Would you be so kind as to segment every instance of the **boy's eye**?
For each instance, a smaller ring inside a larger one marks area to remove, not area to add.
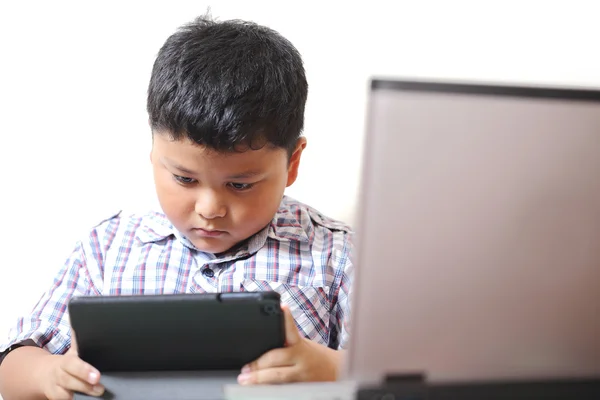
[[[229,183],[229,186],[238,191],[242,191],[250,189],[253,185],[254,184],[246,183]]]
[[[191,184],[195,182],[195,179],[181,176],[177,175],[173,175],[174,179],[180,183],[185,184]]]

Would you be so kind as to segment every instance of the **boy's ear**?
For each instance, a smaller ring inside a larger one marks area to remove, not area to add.
[[[149,159],[151,164],[154,164],[154,144],[153,142],[149,152]]]
[[[294,150],[290,157],[288,165],[288,177],[286,187],[290,186],[296,181],[298,174],[299,166],[302,153],[308,143],[305,137],[300,137],[297,142]]]

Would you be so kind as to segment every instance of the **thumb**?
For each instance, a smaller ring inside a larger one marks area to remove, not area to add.
[[[302,339],[291,312],[287,306],[284,305],[281,307],[284,314],[285,327],[286,345],[288,346],[292,346],[300,342]]]

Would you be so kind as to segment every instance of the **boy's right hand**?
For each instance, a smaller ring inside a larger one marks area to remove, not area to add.
[[[82,393],[93,396],[101,396],[104,392],[104,387],[99,383],[100,379],[100,373],[93,367],[79,358],[75,341],[73,334],[72,336],[73,340],[71,348],[63,355],[49,355],[41,370],[42,388],[44,395],[50,400],[69,400],[73,399],[74,392]]]

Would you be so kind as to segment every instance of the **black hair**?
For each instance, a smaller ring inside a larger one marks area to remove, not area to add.
[[[301,56],[297,50],[288,40],[272,29],[247,21],[233,20],[218,22],[205,15],[179,28],[161,47],[154,64],[148,89],[147,108],[152,131],[168,134],[174,140],[188,138],[198,144],[220,151],[235,151],[269,144],[292,152],[303,130],[305,106],[308,88]]]

